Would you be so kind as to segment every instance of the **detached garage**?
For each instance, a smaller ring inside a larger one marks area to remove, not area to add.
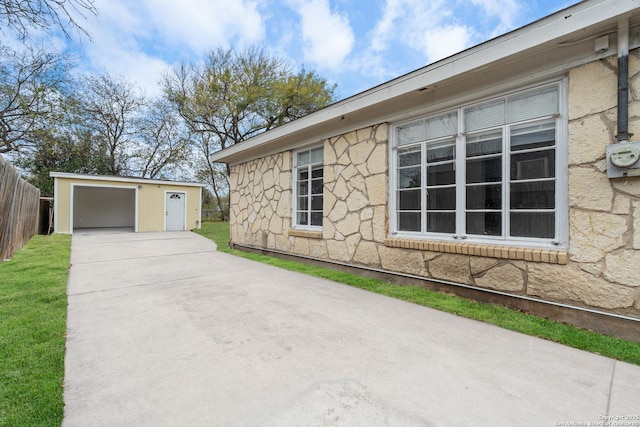
[[[202,191],[204,184],[109,176],[101,176],[56,172],[51,172],[50,176],[54,179],[54,231],[58,233],[70,233],[84,229],[110,229],[129,230],[133,232],[178,231],[200,228]]]

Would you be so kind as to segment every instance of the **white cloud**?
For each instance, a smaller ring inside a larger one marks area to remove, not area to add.
[[[422,65],[433,62],[465,49],[470,44],[473,33],[471,28],[458,22],[454,8],[455,2],[443,0],[433,0],[428,2],[421,0],[386,0],[376,24],[367,36],[369,41],[368,46],[360,52],[354,66],[358,73],[374,77],[381,82],[412,70],[416,65]]]
[[[156,82],[161,78],[161,71],[183,59],[198,59],[206,49],[218,47],[241,47],[251,44],[264,44],[266,50],[287,58],[294,69],[302,65],[319,72],[330,81],[362,90],[463,50],[470,46],[501,34],[521,24],[520,20],[533,10],[522,0],[374,0],[363,5],[352,0],[163,0],[94,0],[100,15],[97,20],[90,16],[78,20],[92,35],[94,42],[84,40],[79,49],[84,54],[80,72],[106,72],[127,76],[146,89],[148,94],[160,93]],[[344,92],[351,95],[353,89]]]
[[[91,69],[82,69],[83,72],[99,73],[103,71],[115,76],[123,76],[143,90],[146,95],[153,96],[159,95],[162,87],[158,84],[161,79],[163,71],[168,69],[169,64],[160,59],[152,57],[140,51],[132,51],[118,47],[113,47],[109,49],[103,49],[100,53],[93,51],[88,54],[91,64]]]
[[[454,10],[450,8],[453,3],[440,0],[427,2],[420,0],[386,0],[383,14],[371,34],[370,50],[382,54],[398,43],[424,53],[428,62],[435,61],[465,48],[469,42],[471,34],[471,29],[456,22]]]
[[[388,40],[394,29],[394,23],[398,18],[401,12],[402,0],[388,0],[385,4],[385,6],[382,17],[377,23],[372,32],[371,41],[371,50],[378,52],[386,50],[389,44],[389,40]]]
[[[83,41],[84,59],[80,66],[78,71],[82,73],[99,73],[106,72],[113,75],[124,76],[135,84],[140,86],[149,94],[155,95],[160,92],[156,82],[160,79],[159,68],[166,68],[167,64],[159,59],[149,57],[143,50],[139,41],[145,37],[146,31],[142,12],[135,9],[136,3],[131,4],[113,1],[96,4],[100,12],[98,20],[88,20],[84,26],[92,37],[93,42]]]
[[[99,13],[98,20],[88,20],[85,26],[94,42],[83,41],[82,47],[88,63],[82,64],[80,72],[106,72],[117,75],[124,75],[139,85],[151,96],[160,93],[159,81],[164,70],[180,59],[198,56],[206,49],[221,46],[226,47],[260,42],[264,36],[264,25],[255,2],[248,1],[208,0],[184,0],[177,2],[170,0],[146,0],[138,1],[116,0],[99,0],[95,2]]]
[[[471,0],[472,4],[482,9],[487,16],[491,18],[498,18],[499,23],[492,33],[492,36],[496,36],[509,30],[513,29],[516,21],[519,9],[519,6],[515,0]]]
[[[369,45],[358,54],[360,65],[359,72],[382,79],[389,76],[393,77],[412,70],[415,65],[407,67],[407,64],[415,64],[414,56],[423,57],[422,65],[434,62],[459,52],[472,45],[494,37],[514,28],[522,9],[519,0],[460,0],[456,1],[444,0],[384,0],[378,20],[368,35]],[[403,62],[398,56],[399,51],[406,57],[413,59]]]
[[[422,45],[427,58],[431,61],[436,61],[457,53],[463,50],[469,45],[470,35],[470,29],[463,26],[444,26],[425,33]]]
[[[328,0],[298,0],[291,2],[291,6],[302,17],[302,35],[304,43],[304,59],[321,69],[334,69],[340,66],[352,50],[354,43],[354,34],[346,15],[331,10]]]
[[[263,20],[258,10],[256,2],[240,0],[231,1],[227,0],[182,0],[178,3],[174,0],[144,0],[150,18],[155,25],[155,32],[164,42],[174,44],[181,44],[189,47],[194,52],[199,53],[206,49],[216,46],[229,46],[237,42],[241,44],[251,44],[261,41],[265,33]]]

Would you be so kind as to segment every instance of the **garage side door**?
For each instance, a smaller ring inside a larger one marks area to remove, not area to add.
[[[180,231],[185,230],[185,204],[186,194],[177,192],[166,192],[166,231]]]

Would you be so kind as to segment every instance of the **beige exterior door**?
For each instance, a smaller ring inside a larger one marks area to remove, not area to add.
[[[185,204],[186,194],[178,192],[167,192],[165,205],[166,209],[166,231],[180,231],[185,230]]]

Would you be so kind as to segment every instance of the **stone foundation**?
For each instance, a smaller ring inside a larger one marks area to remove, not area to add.
[[[605,146],[616,142],[617,60],[613,57],[581,66],[569,71],[569,117],[568,164],[570,242],[568,252],[458,244],[419,240],[390,239],[388,235],[388,125],[381,124],[324,140],[324,213],[322,233],[292,229],[291,214],[292,152],[280,153],[233,167],[231,177],[231,237],[234,242],[345,263],[366,266],[518,294],[640,317],[640,178],[609,180],[606,175]],[[640,135],[640,56],[637,49],[630,55],[630,131]]]

